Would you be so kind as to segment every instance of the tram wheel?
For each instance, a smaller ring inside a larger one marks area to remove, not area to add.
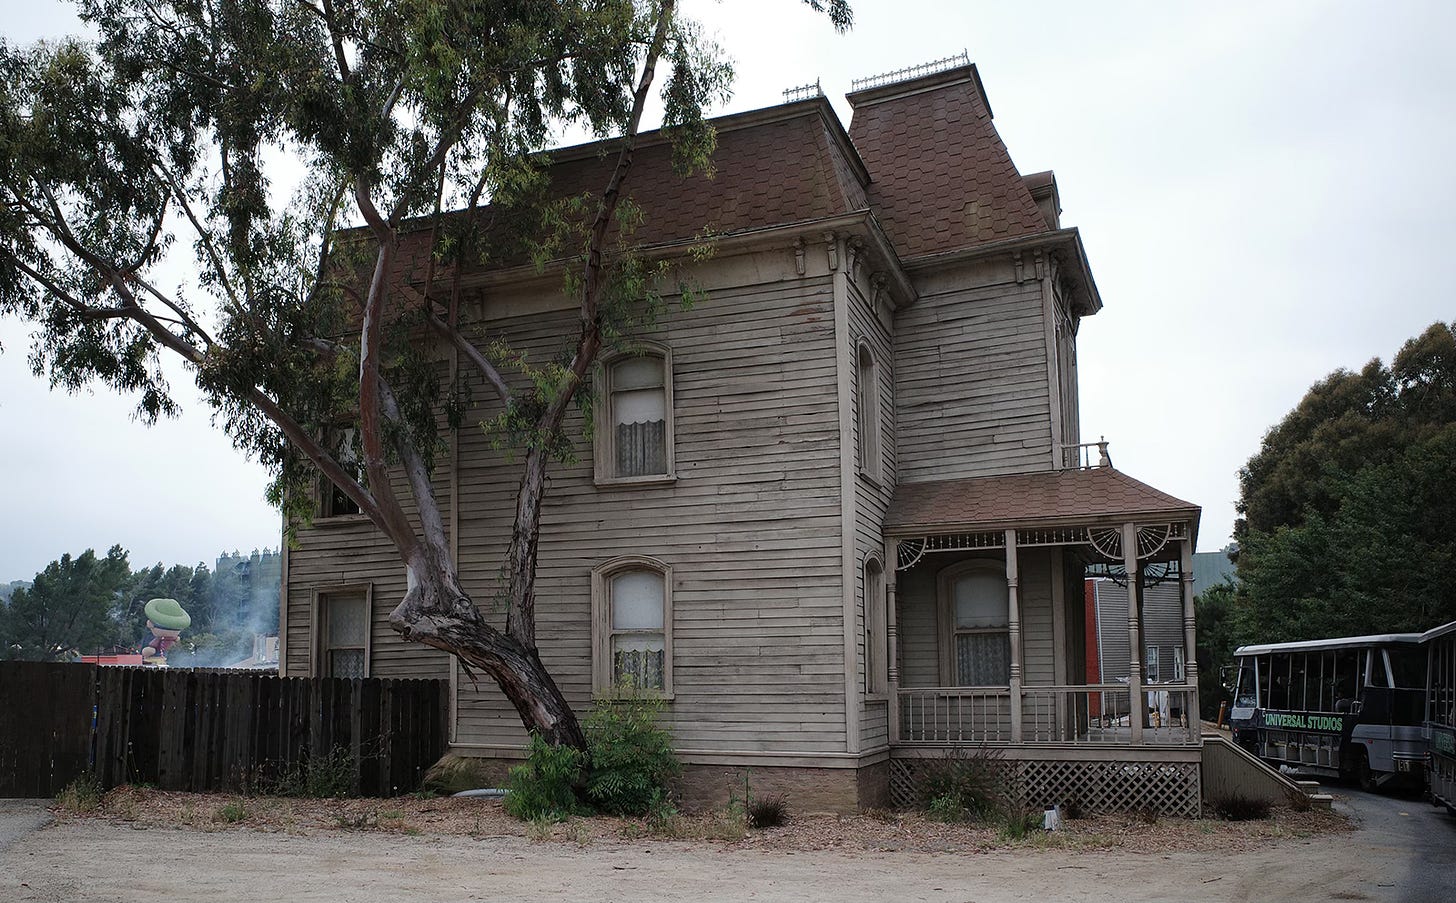
[[[1358,753],[1355,765],[1356,774],[1360,787],[1367,792],[1374,792],[1378,789],[1375,777],[1369,765],[1368,756],[1362,748]]]

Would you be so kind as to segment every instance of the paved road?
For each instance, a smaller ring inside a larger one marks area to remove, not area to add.
[[[1456,899],[1456,817],[1412,795],[1387,795],[1366,793],[1353,788],[1335,787],[1334,791],[1357,820],[1360,829],[1352,839],[1370,862],[1387,861],[1391,866],[1376,882],[1378,899],[1400,900],[1404,903],[1453,903]]]

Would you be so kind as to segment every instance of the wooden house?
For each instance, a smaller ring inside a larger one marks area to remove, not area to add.
[[[1190,566],[1199,510],[1112,468],[1105,443],[1083,444],[1078,426],[1077,334],[1102,305],[1077,229],[1060,227],[1058,186],[1051,172],[1021,175],[997,134],[977,69],[968,63],[884,77],[855,86],[848,132],[822,95],[719,119],[714,178],[673,176],[662,136],[643,135],[629,190],[646,217],[636,237],[654,254],[675,255],[709,229],[716,253],[690,265],[708,300],[663,317],[636,353],[603,362],[592,441],[581,440],[577,464],[553,469],[543,513],[537,605],[541,656],[580,710],[625,678],[660,692],[685,772],[687,802],[722,800],[731,788],[782,791],[799,810],[856,808],[909,801],[926,762],[970,748],[992,747],[1029,805],[1077,801],[1087,808],[1149,808],[1190,815],[1199,811],[1198,719],[1162,719],[1142,705],[1142,574],[1173,579],[1175,618],[1185,635],[1182,684],[1160,683],[1186,714],[1197,711]],[[526,737],[514,711],[488,681],[473,682],[443,654],[397,637],[385,619],[406,588],[400,560],[365,519],[330,509],[325,491],[321,513],[286,554],[282,673],[447,677],[454,686],[450,738],[453,751],[505,763],[520,757]],[[434,478],[467,591],[489,608],[510,535],[518,469],[479,427],[499,410],[485,400],[450,437]],[[521,266],[468,274],[463,312],[539,359],[557,351],[574,314],[555,274]],[[1130,660],[1126,681],[1087,683],[1084,579],[1090,564],[1130,573],[1123,610]],[[552,185],[565,193],[600,187],[610,161],[593,145],[553,153]]]

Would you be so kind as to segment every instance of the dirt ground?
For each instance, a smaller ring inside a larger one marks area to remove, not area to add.
[[[99,811],[82,817],[58,812],[54,823],[21,839],[0,855],[0,901],[233,901],[346,900],[366,903],[437,900],[552,901],[601,900],[910,901],[1068,901],[1328,899],[1342,887],[1354,895],[1337,899],[1399,899],[1380,894],[1379,867],[1359,851],[1359,834],[1342,814],[1282,811],[1269,821],[1237,823],[1104,817],[1070,822],[1068,830],[1011,840],[988,828],[941,824],[913,816],[800,816],[783,828],[743,833],[722,816],[703,816],[652,827],[636,820],[586,819],[543,828],[509,820],[494,801],[458,800],[300,801],[122,790],[111,793]],[[1271,895],[1270,875],[1287,895]]]

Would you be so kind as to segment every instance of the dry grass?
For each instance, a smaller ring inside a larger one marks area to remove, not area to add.
[[[799,815],[782,827],[750,832],[740,811],[671,816],[660,820],[604,817],[574,818],[558,823],[523,823],[505,815],[498,800],[402,797],[386,800],[326,800],[187,793],[125,787],[108,792],[96,808],[84,813],[59,812],[62,817],[93,818],[203,831],[253,831],[313,834],[344,831],[484,837],[515,836],[542,842],[585,844],[659,838],[744,848],[786,851],[824,850],[940,852],[968,852],[1015,848],[1142,852],[1221,851],[1232,853],[1266,847],[1270,841],[1296,839],[1351,830],[1348,820],[1334,812],[1276,809],[1268,820],[1241,822],[1161,818],[1151,823],[1134,815],[1092,817],[1064,823],[1064,829],[1050,834],[1035,830],[1018,839],[998,835],[997,825],[947,824],[913,813],[879,811],[847,816]],[[219,821],[215,815],[230,806],[247,814],[245,821]]]

